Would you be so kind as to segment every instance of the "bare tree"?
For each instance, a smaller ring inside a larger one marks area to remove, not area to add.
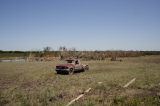
[[[51,50],[52,48],[48,46],[46,47],[44,47],[43,51],[46,52],[52,51]]]

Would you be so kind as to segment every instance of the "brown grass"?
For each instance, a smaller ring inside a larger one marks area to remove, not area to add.
[[[54,70],[55,66],[60,61],[50,62],[27,62],[19,63],[21,62],[5,63],[0,63],[0,106],[6,105],[13,106],[64,106],[73,99],[90,87],[92,88],[91,92],[72,105],[79,106],[104,106],[102,105],[113,106],[117,105],[119,106],[128,105],[132,106],[141,105],[143,106],[158,105],[160,104],[159,91],[160,93],[160,56],[144,56],[146,57],[123,58],[123,62],[106,60],[102,61],[82,61],[90,66],[90,70],[86,72],[76,73],[73,75],[57,75]],[[122,87],[129,81],[134,78],[135,76],[137,80],[126,89]],[[103,82],[100,86],[98,82]]]

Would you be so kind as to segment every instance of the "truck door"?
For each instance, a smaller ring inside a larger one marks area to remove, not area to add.
[[[77,59],[75,62],[75,70],[80,70],[81,66],[80,68],[79,61]]]

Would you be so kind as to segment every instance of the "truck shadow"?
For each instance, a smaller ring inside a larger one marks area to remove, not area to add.
[[[58,72],[60,73],[56,73],[54,74],[61,75],[71,75],[67,73],[69,72]],[[72,75],[84,72],[85,71],[75,71]]]

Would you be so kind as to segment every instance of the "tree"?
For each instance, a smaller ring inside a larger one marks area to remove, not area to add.
[[[48,46],[46,47],[44,47],[43,51],[46,52],[52,51],[51,50],[52,48]]]
[[[59,49],[59,51],[67,51],[67,48],[64,46],[60,46]]]

